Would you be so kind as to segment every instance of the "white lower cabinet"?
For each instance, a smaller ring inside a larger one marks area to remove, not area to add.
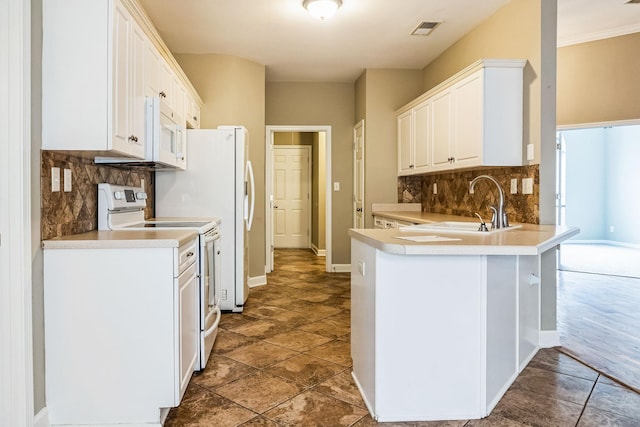
[[[45,360],[47,407],[51,425],[161,425],[163,409],[178,406],[193,372],[197,358],[198,335],[197,278],[197,260],[179,271],[179,259],[197,254],[195,241],[183,249],[167,248],[48,249],[44,248],[44,294]]]
[[[351,351],[353,362],[353,377],[373,418],[381,422],[477,419],[488,415],[524,367],[538,350],[540,285],[529,280],[530,274],[539,271],[539,256],[437,255],[401,255],[384,252],[354,238],[351,242],[351,302]]]

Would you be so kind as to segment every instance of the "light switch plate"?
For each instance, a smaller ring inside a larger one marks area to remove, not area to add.
[[[334,182],[333,185],[333,191],[340,191],[340,182]]]
[[[54,192],[59,192],[60,190],[60,168],[58,167],[52,167],[51,170],[51,191]]]
[[[527,160],[529,161],[534,160],[534,144],[527,144]]]
[[[518,179],[516,178],[512,178],[514,179],[511,179],[510,193],[513,194],[517,194],[518,190]]]
[[[522,194],[533,194],[533,178],[523,178],[522,183]]]
[[[437,184],[435,181],[433,184],[433,193],[434,195],[437,194]]]
[[[63,183],[64,192],[71,192],[72,190],[72,173],[71,169],[64,168],[64,173],[64,185]]]

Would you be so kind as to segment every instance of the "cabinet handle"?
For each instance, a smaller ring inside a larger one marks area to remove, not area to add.
[[[134,135],[132,135],[127,139],[130,141],[134,142],[138,142],[138,138]]]
[[[193,116],[193,119],[196,123],[198,120],[199,119],[195,116]]]
[[[166,98],[167,97],[165,92],[164,91],[160,91],[162,92],[159,92],[159,96],[162,98]]]
[[[409,165],[409,168],[414,168],[414,167],[413,163],[412,165]]]
[[[362,208],[356,208],[356,212],[362,212]]]

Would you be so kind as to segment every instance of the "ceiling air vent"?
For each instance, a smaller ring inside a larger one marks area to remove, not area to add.
[[[424,36],[428,35],[441,23],[439,22],[432,22],[422,21],[417,25],[411,33],[411,35],[415,35]]]

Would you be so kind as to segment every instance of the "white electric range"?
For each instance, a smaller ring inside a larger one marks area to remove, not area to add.
[[[199,233],[199,297],[197,303],[200,308],[199,313],[200,336],[199,345],[199,359],[196,365],[196,370],[200,371],[204,369],[216,338],[221,315],[219,304],[221,290],[220,231],[220,219],[215,217],[209,218],[192,218],[188,217],[144,219],[144,210],[146,206],[147,194],[141,187],[124,186],[105,183],[99,183],[98,188],[98,230],[114,230],[193,229]]]

